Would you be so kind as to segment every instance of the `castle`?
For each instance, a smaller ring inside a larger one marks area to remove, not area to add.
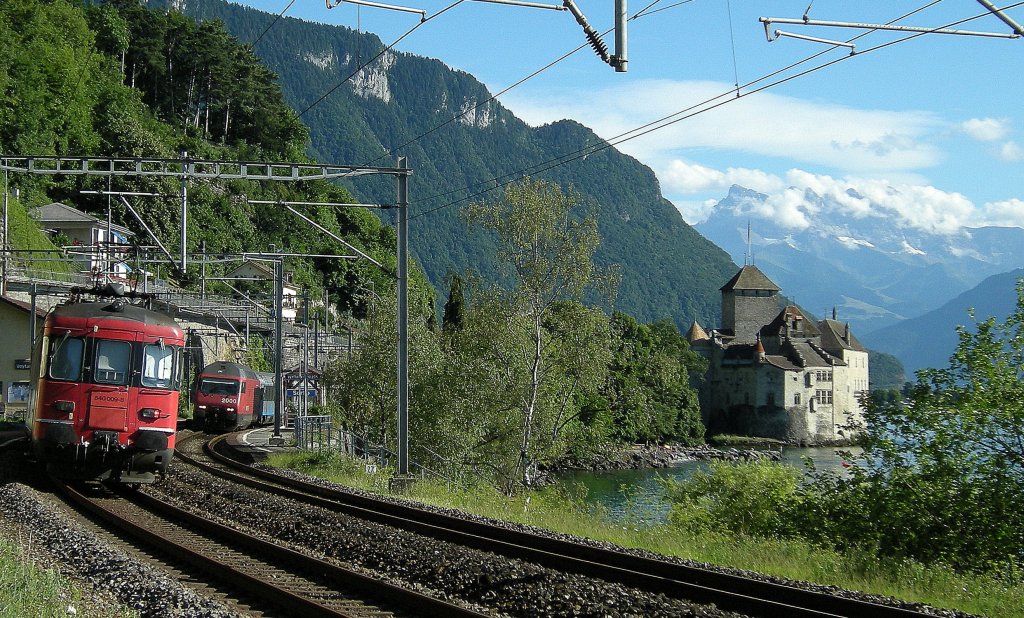
[[[849,425],[863,426],[863,410],[858,397],[868,391],[868,352],[850,332],[849,325],[838,322],[835,318],[812,322],[797,306],[789,305],[780,309],[779,288],[754,265],[746,265],[722,287],[721,327],[707,331],[695,321],[686,335],[692,348],[709,362],[700,390],[700,400],[703,420],[709,434],[724,433],[773,438],[796,444],[818,444],[850,441],[854,437]]]

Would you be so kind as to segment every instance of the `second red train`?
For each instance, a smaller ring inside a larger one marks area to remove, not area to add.
[[[240,364],[226,361],[218,361],[204,367],[195,384],[193,398],[194,409],[193,424],[194,428],[212,431],[231,431],[272,422],[273,418],[273,380],[271,374],[262,374]]]

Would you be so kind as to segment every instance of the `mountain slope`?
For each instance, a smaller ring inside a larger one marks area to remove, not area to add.
[[[987,228],[963,229],[954,233],[939,233],[911,227],[880,205],[871,204],[870,214],[858,216],[844,209],[833,196],[822,197],[807,189],[799,197],[805,219],[802,226],[783,226],[777,217],[778,200],[795,199],[790,188],[786,197],[765,195],[734,185],[707,221],[696,226],[700,232],[736,257],[747,253],[747,230],[750,225],[750,248],[756,263],[803,306],[822,314],[836,306],[842,319],[849,321],[860,335],[936,309],[951,298],[979,284],[986,277],[1024,266],[1024,230],[1017,228]]]
[[[342,28],[282,17],[260,40],[254,51],[277,73],[287,99],[301,114],[311,133],[310,154],[322,161],[344,164],[394,165],[389,148],[408,158],[414,173],[410,183],[412,209],[410,247],[434,284],[442,288],[446,274],[474,268],[490,280],[499,280],[493,241],[480,230],[470,228],[459,218],[459,207],[467,202],[496,199],[498,192],[481,193],[523,172],[575,188],[598,216],[603,242],[594,259],[602,265],[620,264],[623,276],[616,307],[646,322],[668,316],[684,327],[694,318],[716,323],[720,304],[718,289],[736,270],[728,255],[695,232],[663,196],[652,170],[610,147],[555,167],[546,163],[590,145],[603,143],[592,131],[570,120],[532,129],[494,100],[483,85],[469,74],[451,69],[439,61],[390,51],[321,101],[322,96],[354,71],[360,59],[370,58],[384,48],[377,37]],[[256,40],[277,16],[217,0],[175,0],[174,7],[200,19],[222,19],[230,32],[244,41]],[[394,184],[382,180],[354,181],[351,186],[363,199],[381,202],[394,201]],[[150,6],[167,6],[167,0],[150,0]]]
[[[957,344],[956,325],[972,325],[968,312],[973,307],[977,320],[983,320],[993,316],[1002,321],[1013,310],[1016,300],[1015,283],[1024,276],[1024,268],[989,277],[977,286],[948,302],[938,309],[922,315],[859,337],[862,343],[869,348],[893,354],[902,361],[908,374],[926,367],[945,367]]]

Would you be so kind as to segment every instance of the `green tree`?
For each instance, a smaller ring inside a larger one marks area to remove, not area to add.
[[[982,569],[995,564],[1024,560],[1024,323],[1024,279],[1017,286],[1018,300],[1014,311],[1002,323],[991,317],[975,324],[973,329],[961,325],[957,330],[959,342],[947,368],[921,370],[906,402],[884,396],[868,398],[865,417],[870,431],[866,446],[870,461],[847,489],[871,505],[877,528],[872,539],[883,551],[947,562],[963,568]],[[882,505],[874,501],[884,497]]]
[[[453,273],[450,277],[450,286],[448,298],[444,306],[442,324],[442,329],[448,331],[461,329],[464,321],[464,298],[463,293],[462,280],[460,276]]]
[[[539,459],[544,455],[535,442],[538,431],[550,426],[563,401],[551,386],[557,379],[551,365],[571,366],[577,361],[567,358],[573,351],[559,346],[544,325],[554,318],[554,308],[560,301],[581,299],[585,289],[596,278],[592,258],[599,244],[596,219],[592,216],[579,217],[580,196],[572,191],[565,193],[556,185],[541,181],[526,179],[507,186],[503,198],[494,204],[474,204],[467,208],[469,219],[494,232],[497,239],[499,260],[507,269],[511,284],[509,289],[494,288],[490,293],[496,310],[502,317],[489,339],[494,351],[492,358],[501,363],[513,388],[506,399],[516,416],[518,453],[512,476],[529,485]],[[563,329],[572,325],[560,324]]]
[[[648,325],[641,324],[628,315],[616,311],[611,322],[617,338],[607,383],[603,390],[613,416],[615,437],[630,442],[674,440],[687,444],[703,444],[704,428],[701,420],[697,394],[690,384],[690,376],[703,374],[704,361],[690,349],[688,343],[672,321],[664,320]]]
[[[797,491],[802,475],[797,469],[764,460],[738,464],[712,461],[707,471],[699,470],[685,480],[665,478],[661,481],[673,505],[669,517],[670,523],[694,532],[729,532],[761,536],[772,536],[787,528],[789,515],[801,502]]]
[[[366,320],[360,321],[355,327],[359,346],[350,357],[339,357],[327,365],[323,376],[329,399],[335,403],[346,426],[376,443],[394,449],[397,429],[397,390],[396,386],[397,362],[397,301],[392,295],[372,298]],[[435,445],[429,425],[439,409],[438,398],[427,391],[434,389],[442,357],[436,334],[427,329],[425,316],[411,312],[409,324],[410,354],[410,434],[416,441],[415,449],[410,442],[414,457],[416,448],[425,453],[424,447]]]

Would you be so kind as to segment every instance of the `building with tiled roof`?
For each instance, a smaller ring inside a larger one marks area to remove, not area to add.
[[[794,305],[781,306],[781,290],[756,267],[744,266],[722,289],[722,326],[708,331],[695,321],[686,335],[692,348],[708,360],[708,368],[700,392],[703,421],[710,434],[724,433],[781,439],[795,444],[817,444],[850,441],[853,437],[854,428],[863,424],[863,410],[858,398],[868,390],[868,353],[852,334],[848,325],[834,319],[815,322]]]
[[[118,277],[125,277],[131,270],[123,261],[129,240],[134,234],[130,229],[109,221],[100,219],[70,206],[57,202],[39,206],[32,213],[33,217],[43,229],[50,233],[63,234],[74,248],[69,250],[69,254],[77,257],[79,268],[82,272],[97,275],[102,274]]]

